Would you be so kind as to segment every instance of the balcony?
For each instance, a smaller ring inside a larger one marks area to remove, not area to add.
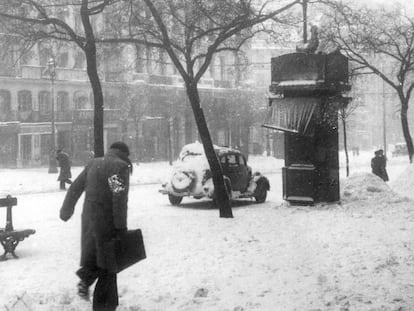
[[[72,121],[72,111],[58,111],[56,112],[55,113],[55,121],[60,122],[67,122]]]
[[[81,109],[77,110],[73,110],[73,122],[76,123],[86,124],[90,123],[91,124],[93,123],[94,115],[94,110],[92,109]],[[120,109],[105,109],[104,112],[104,122],[110,122],[119,121],[121,116],[121,112]]]
[[[15,68],[13,66],[6,64],[8,63],[0,62],[0,76],[13,77],[16,75]]]
[[[57,77],[55,77],[59,80],[78,81],[88,81],[88,76],[86,70],[80,69],[79,69],[58,68],[56,70]]]
[[[20,122],[24,123],[43,122],[50,122],[52,118],[51,117],[51,112],[27,111],[11,111],[9,112],[0,114],[0,122]],[[55,122],[82,122],[86,123],[89,122],[93,122],[94,113],[93,109],[82,109],[84,110],[66,111],[55,111]],[[120,109],[104,109],[104,122],[111,122],[116,121],[120,119]]]
[[[148,83],[153,84],[174,85],[174,81],[173,77],[169,76],[162,75],[150,74],[148,77]]]
[[[215,83],[214,79],[208,78],[202,78],[199,83],[200,87],[214,87],[214,83]]]
[[[20,67],[20,77],[26,79],[39,79],[44,78],[42,74],[43,70],[44,72],[45,67],[39,66],[34,66],[24,65]]]
[[[233,86],[232,81],[224,80],[214,80],[214,87],[219,88],[232,88]]]
[[[86,71],[82,69],[74,69],[62,68],[58,67],[60,68],[56,68],[56,80],[77,81],[87,81],[88,77]],[[23,65],[20,69],[20,77],[26,79],[50,79],[50,76],[46,70],[46,66],[35,66]]]

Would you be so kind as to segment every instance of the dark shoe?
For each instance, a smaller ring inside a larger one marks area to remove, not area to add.
[[[85,300],[89,300],[89,287],[86,283],[85,281],[81,280],[78,284],[78,294],[81,298]]]

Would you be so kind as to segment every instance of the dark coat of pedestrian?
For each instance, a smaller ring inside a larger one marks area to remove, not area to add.
[[[97,280],[93,295],[93,311],[111,311],[116,309],[118,302],[117,274],[109,272],[105,264],[103,249],[104,243],[122,235],[127,229],[127,209],[129,185],[129,176],[133,168],[129,159],[129,148],[124,142],[117,142],[112,144],[110,148],[103,158],[96,158],[91,160],[69,188],[60,211],[60,219],[66,221],[72,216],[76,203],[83,192],[85,192],[85,198],[83,206],[81,232],[81,252],[80,269],[76,272],[80,280],[78,287],[78,294],[85,299],[89,299],[89,287]]]
[[[387,160],[383,153],[382,149],[379,150],[375,151],[375,155],[376,156],[371,159],[371,163],[372,173],[378,176],[385,181],[388,181],[389,179],[386,168],[386,162]]]
[[[63,151],[59,149],[57,152],[56,161],[57,159],[60,169],[60,173],[57,180],[58,180],[60,185],[60,189],[64,190],[66,189],[65,185],[66,183],[71,184],[72,182],[70,179],[72,178],[71,169],[71,162],[68,154]]]

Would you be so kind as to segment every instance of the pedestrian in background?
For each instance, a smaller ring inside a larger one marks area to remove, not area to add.
[[[129,159],[129,148],[124,142],[114,142],[103,158],[96,158],[91,160],[69,188],[60,211],[60,219],[66,221],[72,216],[76,203],[83,192],[86,192],[83,206],[81,232],[81,255],[80,268],[76,273],[80,279],[78,286],[78,293],[80,297],[89,300],[89,287],[97,280],[93,295],[93,311],[114,311],[118,305],[117,274],[109,271],[105,261],[104,248],[105,243],[122,236],[127,230],[127,208],[129,185],[129,176],[132,171],[132,165]]]
[[[371,159],[371,163],[372,173],[378,176],[385,181],[389,180],[386,168],[386,162],[387,160],[383,153],[383,149],[380,149],[374,152],[375,156]]]
[[[71,172],[71,162],[68,154],[63,151],[64,150],[59,149],[57,152],[56,161],[57,159],[60,169],[60,173],[58,177],[59,185],[60,183],[60,187],[61,191],[66,189],[65,184],[72,184],[72,181],[69,179],[72,177]]]

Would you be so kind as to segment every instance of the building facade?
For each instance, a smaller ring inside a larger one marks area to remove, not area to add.
[[[93,95],[86,72],[84,57],[74,49],[65,48],[63,52],[55,52],[38,45],[30,59],[14,61],[13,57],[2,59],[2,68],[10,68],[0,71],[0,166],[5,167],[21,167],[44,166],[49,163],[49,157],[54,155],[52,138],[56,149],[64,149],[72,157],[74,164],[83,165],[90,158],[93,147]],[[177,74],[172,65],[160,60],[161,54],[153,51],[154,56],[131,67],[123,66],[131,60],[131,47],[123,47],[117,57],[108,57],[101,65],[100,73],[104,96],[104,144],[106,149],[113,141],[123,140],[131,146],[133,160],[139,161],[162,160],[172,160],[176,158],[182,146],[198,139],[198,133],[191,108],[187,98],[182,80]],[[254,88],[238,87],[234,81],[234,74],[230,74],[229,58],[224,59],[218,58],[199,85],[202,106],[215,144],[242,148],[245,152],[260,153],[265,149],[266,141],[260,124],[264,111],[260,108],[266,105],[262,91]],[[56,66],[48,66],[48,60],[52,57],[55,61]],[[52,133],[52,125],[55,129],[54,139]]]

